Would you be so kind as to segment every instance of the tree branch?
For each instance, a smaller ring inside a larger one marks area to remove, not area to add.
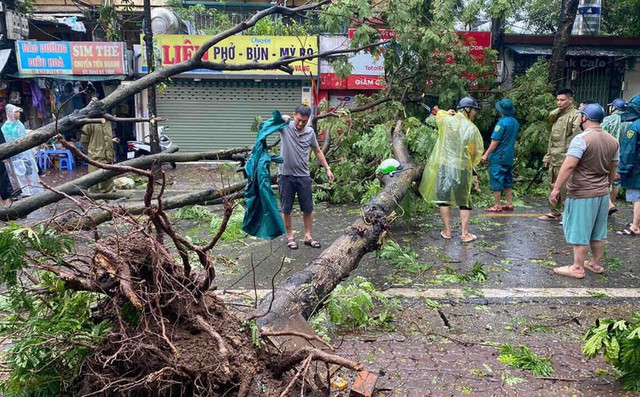
[[[108,113],[104,113],[104,118],[110,121],[117,122],[129,123],[148,122],[158,122],[167,121],[167,119],[158,117],[154,118],[139,118],[123,117],[119,117],[112,115]]]
[[[228,150],[194,153],[171,153],[179,148],[173,144],[162,153],[154,155],[140,157],[119,163],[120,165],[131,167],[138,169],[147,169],[155,162],[162,163],[207,160],[231,160],[233,155],[242,152],[248,151],[248,148],[237,148]],[[0,207],[0,220],[13,220],[23,217],[36,210],[42,207],[62,200],[63,196],[51,191],[45,191],[13,203],[11,207]],[[56,187],[56,189],[70,195],[77,195],[82,194],[83,190],[103,181],[123,173],[120,171],[103,169],[86,175]],[[219,197],[206,196],[206,199],[215,199]]]

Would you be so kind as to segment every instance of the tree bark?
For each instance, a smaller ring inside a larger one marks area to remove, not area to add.
[[[292,275],[261,301],[255,312],[260,328],[282,319],[301,314],[308,319],[326,296],[345,278],[356,268],[362,256],[378,247],[379,239],[388,226],[387,217],[398,206],[412,182],[420,178],[423,167],[414,163],[403,143],[404,134],[402,130],[402,122],[398,120],[393,135],[393,148],[396,158],[405,168],[394,176],[383,179],[385,188],[363,208],[364,216],[356,221],[322,253],[304,269]]]
[[[502,46],[503,38],[505,30],[504,25],[504,19],[499,17],[491,17],[491,48],[497,50]]]
[[[214,202],[225,197],[229,199],[237,198],[237,194],[241,195],[248,182],[244,181],[235,183],[226,187],[217,189],[210,189],[168,197],[162,198],[162,206],[163,210],[179,208],[189,205]],[[111,221],[115,215],[141,215],[148,209],[143,202],[130,205],[115,207],[111,210],[103,210],[96,212],[92,212],[88,215],[81,218],[71,219],[67,219],[66,223],[72,228],[90,229],[102,223]]]
[[[175,151],[178,147],[172,146],[164,152],[160,154],[141,157],[116,164],[122,166],[128,166],[140,169],[147,169],[154,163],[184,162],[188,161],[209,160],[230,160],[233,155],[240,152],[248,151],[248,148],[238,148],[229,150],[197,153],[167,153],[167,151]],[[48,190],[18,201],[12,204],[11,207],[4,207],[0,208],[0,220],[6,221],[21,218],[42,207],[62,200],[65,197],[58,193]],[[69,195],[77,195],[82,194],[82,191],[96,184],[123,173],[115,170],[99,170],[56,187],[56,190]]]
[[[554,37],[551,57],[549,63],[549,83],[557,89],[561,88],[559,85],[563,82],[567,48],[573,25],[576,16],[579,0],[562,0],[562,7],[558,29]]]

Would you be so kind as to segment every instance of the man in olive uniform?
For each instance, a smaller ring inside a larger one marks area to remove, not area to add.
[[[573,103],[573,92],[569,89],[562,89],[556,92],[557,108],[550,113],[549,120],[552,124],[549,138],[548,149],[546,154],[543,159],[543,165],[549,169],[549,178],[550,186],[553,187],[565,158],[569,144],[574,136],[581,132],[580,127],[580,123],[581,119]],[[561,221],[564,201],[566,196],[566,188],[562,187],[558,201],[549,204],[550,212],[539,217],[538,220],[549,221]]]
[[[81,144],[86,150],[90,159],[107,164],[113,164],[115,153],[113,146],[113,142],[117,142],[117,138],[112,138],[112,124],[108,121],[103,124],[88,124],[83,127],[81,137]],[[108,192],[113,190],[112,178],[93,186],[89,191],[96,192]],[[89,164],[89,173],[96,171],[100,169]]]

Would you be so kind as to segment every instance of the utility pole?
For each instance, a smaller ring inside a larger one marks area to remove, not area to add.
[[[144,0],[143,6],[144,8],[144,23],[143,27],[145,48],[147,65],[147,73],[150,74],[155,70],[155,62],[153,44],[153,36],[151,24],[151,4],[150,0]],[[155,120],[157,116],[156,99],[156,91],[155,84],[147,88],[148,96],[148,111],[150,120],[149,125],[149,133],[151,152],[154,154],[160,152],[160,148],[157,124]]]

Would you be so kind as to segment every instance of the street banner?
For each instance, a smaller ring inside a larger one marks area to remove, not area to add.
[[[275,62],[284,57],[296,57],[317,54],[318,50],[318,36],[240,36],[236,35],[221,41],[209,49],[202,58],[206,61],[235,65],[254,62],[262,64]],[[211,36],[201,35],[154,35],[154,54],[157,64],[161,67],[171,66],[190,59],[194,54]],[[277,69],[255,69],[239,71],[198,69],[185,73],[212,73],[237,74],[288,75],[287,72]],[[293,75],[312,75],[316,76],[318,72],[317,59],[299,61],[289,64],[293,69]],[[141,66],[141,72],[146,73],[146,62],[144,59]],[[141,49],[143,56],[146,52],[143,45]],[[141,38],[141,43],[145,42]]]
[[[48,75],[125,75],[124,43],[118,42],[53,42],[31,41],[16,41],[16,50],[19,74]]]

